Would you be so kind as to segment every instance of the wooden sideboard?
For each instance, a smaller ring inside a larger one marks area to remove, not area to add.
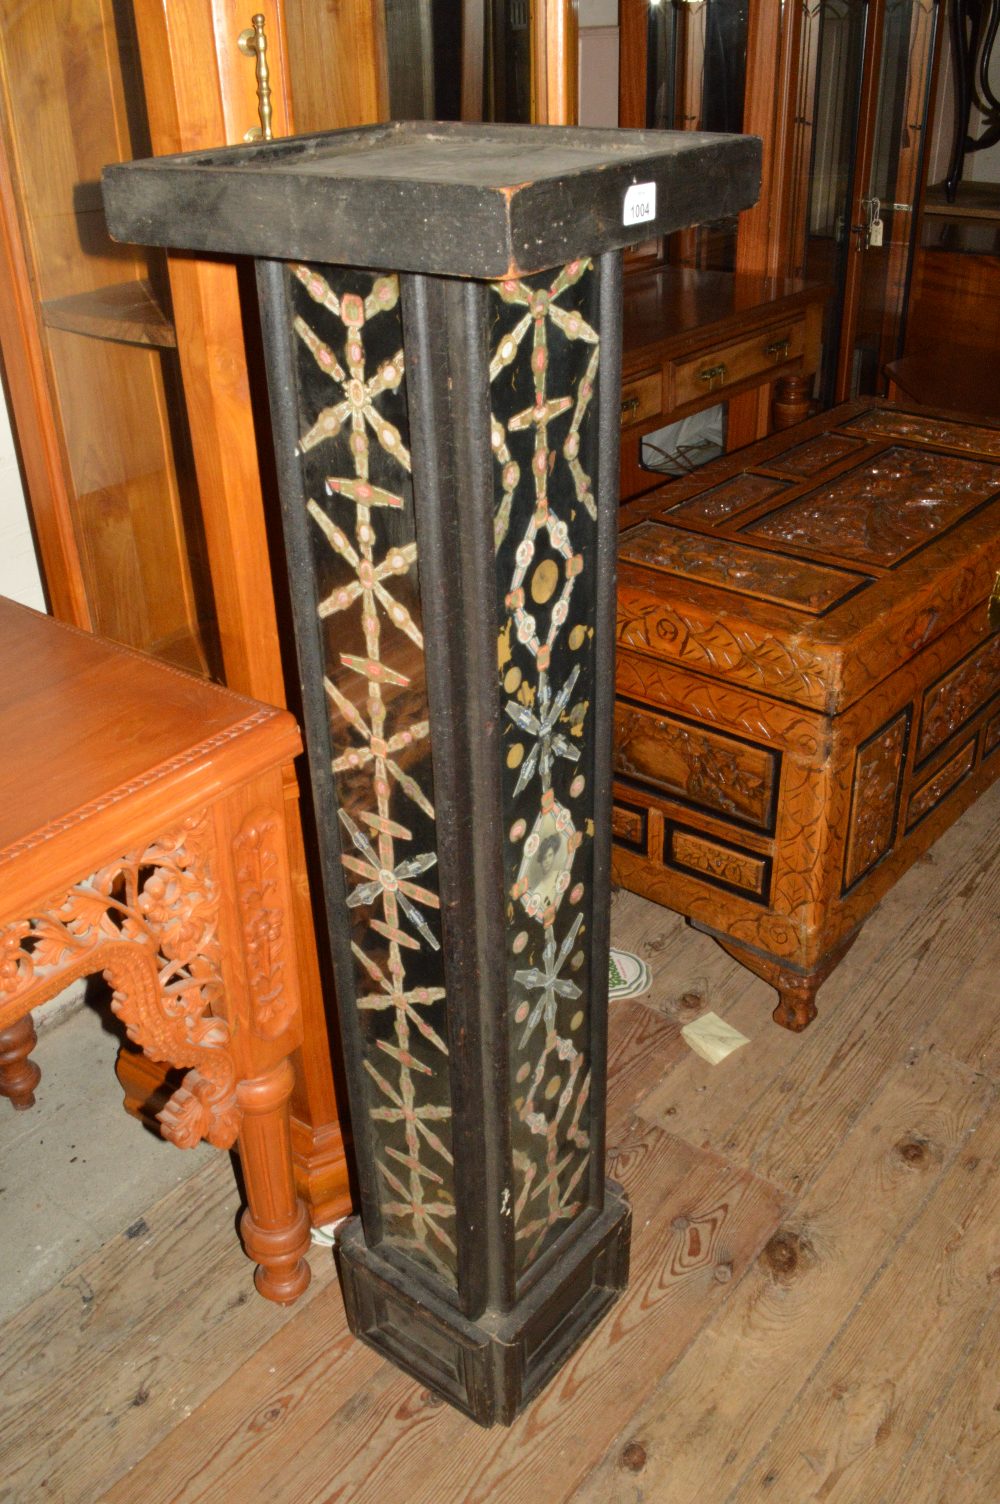
[[[650,271],[632,272],[625,278],[623,330],[621,496],[624,501],[661,482],[663,477],[640,466],[641,438],[675,421],[743,393],[761,391],[755,432],[728,434],[728,449],[764,436],[769,427],[770,387],[774,383],[774,427],[784,428],[807,416],[813,375],[818,367],[826,286],[801,280],[663,266]]]

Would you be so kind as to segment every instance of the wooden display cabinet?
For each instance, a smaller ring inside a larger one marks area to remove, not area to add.
[[[0,13],[0,247],[8,292],[0,309],[0,331],[6,378],[51,606],[58,616],[187,667],[211,674],[219,668],[210,588],[172,325],[163,308],[165,275],[163,255],[114,246],[106,235],[97,182],[103,164],[147,150],[127,11],[117,15],[98,0],[36,0],[28,6],[5,5]]]
[[[808,416],[811,389],[820,358],[820,338],[826,289],[796,278],[773,278],[670,266],[634,271],[624,280],[621,495],[625,501],[663,479],[640,464],[641,438],[645,435],[722,401],[738,402],[747,396],[759,428],[785,428]]]
[[[719,222],[674,236],[664,253],[668,262],[703,271],[801,278],[827,287],[830,292],[822,334],[817,398],[823,406],[856,394],[882,390],[884,364],[901,354],[923,177],[939,7],[918,0],[850,6],[829,3],[780,6],[772,0],[700,0],[684,5],[658,5],[655,0],[621,0],[621,70],[620,119],[623,126],[670,125],[683,129],[742,130],[763,138],[762,196],[737,222]],[[730,400],[726,447],[734,449],[766,433],[768,402],[748,392]]]

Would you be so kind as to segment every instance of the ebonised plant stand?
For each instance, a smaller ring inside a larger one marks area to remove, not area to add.
[[[104,196],[115,237],[256,258],[306,725],[359,1175],[361,1214],[344,1229],[339,1253],[352,1330],[483,1425],[510,1421],[594,1325],[628,1279],[629,1207],[604,1171],[611,755],[619,433],[622,245],[745,208],[758,191],[759,143],[747,137],[403,123],[108,168]]]

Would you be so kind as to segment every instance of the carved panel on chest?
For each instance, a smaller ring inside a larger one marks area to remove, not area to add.
[[[850,827],[845,857],[844,888],[848,889],[891,849],[895,836],[899,799],[910,714],[908,707],[859,749],[856,757],[852,793]]]
[[[892,566],[1000,491],[1000,465],[894,446],[866,463],[853,467],[832,484],[807,494],[746,527],[754,535],[791,544],[804,549],[886,567]]]
[[[623,777],[637,777],[651,786],[711,812],[767,830],[773,822],[773,799],[777,784],[778,758],[775,753],[667,716],[657,716],[619,701],[616,705],[616,772]]]
[[[777,1021],[801,1029],[815,1013],[815,992],[887,889],[1000,771],[1000,636],[988,626],[986,603],[1000,560],[1000,428],[857,402],[799,426],[793,444],[782,434],[714,464],[624,508],[619,581],[614,873],[620,883],[684,913],[780,990]]]

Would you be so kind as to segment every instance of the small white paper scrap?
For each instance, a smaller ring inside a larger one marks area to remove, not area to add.
[[[695,1053],[712,1065],[717,1064],[738,1048],[749,1043],[749,1039],[734,1028],[713,1012],[709,1012],[681,1028],[681,1034]]]
[[[337,1240],[336,1236],[337,1230],[348,1218],[343,1217],[319,1226],[313,1226],[310,1233],[311,1241],[314,1246],[329,1247],[334,1247]]]

